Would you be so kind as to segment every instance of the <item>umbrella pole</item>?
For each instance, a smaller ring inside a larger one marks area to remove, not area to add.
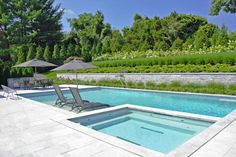
[[[78,82],[77,71],[76,73],[76,78],[77,88],[78,90]]]

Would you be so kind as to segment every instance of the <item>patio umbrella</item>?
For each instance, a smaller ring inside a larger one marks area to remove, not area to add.
[[[73,70],[88,69],[95,68],[97,67],[91,64],[86,63],[80,60],[73,60],[69,62],[56,68],[51,70],[52,71],[56,71],[69,70]],[[76,81],[77,79],[77,72],[76,74]],[[77,86],[78,88],[78,84],[77,82]]]
[[[56,65],[51,63],[36,59],[34,59],[29,61],[13,66],[14,68],[23,67],[27,68],[28,67],[34,67],[35,71],[36,74],[37,70],[36,68],[39,67],[53,67],[58,65]]]

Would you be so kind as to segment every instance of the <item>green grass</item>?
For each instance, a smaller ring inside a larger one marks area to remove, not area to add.
[[[222,84],[212,83],[204,85],[198,84],[193,84],[191,83],[187,84],[183,84],[179,82],[173,82],[169,84],[166,83],[156,84],[153,82],[148,82],[145,84],[142,82],[134,83],[136,82],[126,82],[126,87],[121,81],[117,80],[106,80],[94,81],[96,80],[90,81],[86,81],[78,80],[77,82],[81,85],[92,85],[99,86],[118,87],[130,88],[141,89],[157,90],[170,91],[188,92],[199,93],[219,94],[236,95],[236,85],[232,85],[226,86]],[[72,84],[76,82],[72,80],[55,79],[55,84]]]

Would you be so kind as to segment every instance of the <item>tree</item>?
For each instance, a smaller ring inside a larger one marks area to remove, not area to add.
[[[190,37],[185,41],[185,44],[184,42],[182,48],[185,50],[192,50],[194,46],[194,38]]]
[[[228,13],[236,13],[236,1],[234,0],[212,0],[212,6],[210,11],[210,15],[217,15],[221,12],[219,11],[224,11]]]
[[[41,47],[40,46],[36,48],[36,59],[43,60],[43,51]]]
[[[73,55],[77,56],[81,56],[81,47],[78,43],[75,47],[75,54]]]
[[[62,45],[60,51],[59,56],[61,61],[64,61],[66,58],[66,50],[65,45]]]
[[[70,57],[75,55],[75,46],[73,44],[69,44],[67,48],[66,58]]]
[[[207,48],[211,46],[211,44],[210,39],[217,30],[218,28],[214,25],[210,24],[206,24],[206,25],[200,27],[198,31],[196,32],[195,37],[194,45],[196,50],[198,50],[202,48]]]
[[[18,52],[17,55],[18,53],[17,57],[18,55],[17,63],[15,64],[19,64],[25,62],[25,55],[23,51],[23,47],[19,47],[21,48],[18,48]]]
[[[54,5],[54,0],[36,0],[33,8],[31,9],[39,12],[38,16],[36,16],[32,22],[31,27],[36,33],[37,34],[33,37],[32,42],[36,43],[40,45],[47,45],[52,46],[57,43],[62,39],[63,35],[61,31],[62,29],[61,19],[64,12],[63,8],[62,10],[60,4],[58,5]]]
[[[227,29],[225,25],[223,25],[219,31],[219,33],[216,44],[219,45],[223,45],[221,46],[226,45],[227,45],[229,40],[229,35],[228,37]]]
[[[58,44],[54,45],[54,47],[52,57],[52,61],[57,64],[60,62],[58,61],[60,57],[60,50]]]
[[[169,49],[169,45],[165,42],[163,41],[161,41],[157,43],[156,44],[154,48],[156,51],[167,51]]]
[[[115,52],[119,52],[122,48],[122,46],[124,42],[123,43],[123,38],[120,32],[118,31],[120,30],[112,30],[112,36],[110,44],[111,51],[114,53]]]
[[[50,62],[52,57],[51,54],[51,53],[48,46],[46,46],[46,48],[44,50],[43,59],[48,62]]]
[[[11,44],[18,45],[22,45],[30,43],[36,43],[40,45],[53,44],[61,40],[62,35],[61,31],[62,27],[61,20],[63,14],[63,10],[60,9],[60,5],[53,5],[54,0],[30,0],[32,1],[26,0],[0,0],[0,29],[2,33],[0,33],[2,35],[2,39],[0,43],[3,47],[9,48]]]
[[[34,47],[33,45],[30,45],[28,51],[27,58],[26,59],[27,61],[31,60],[35,58],[35,54]]]
[[[179,38],[177,38],[173,43],[172,48],[171,46],[171,50],[182,50],[183,40],[182,40]]]

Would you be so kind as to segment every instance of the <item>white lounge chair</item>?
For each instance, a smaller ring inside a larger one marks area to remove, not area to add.
[[[6,86],[2,85],[1,86],[3,89],[3,96],[7,95],[6,96],[6,99],[10,98],[14,99],[18,99],[17,92],[17,91]]]
[[[76,88],[70,87],[70,92],[71,90],[72,95],[74,98],[75,102],[72,107],[72,111],[75,108],[79,108],[80,110],[80,111],[85,109],[92,108],[105,107],[109,107],[109,105],[100,103],[95,103],[89,102],[85,100],[82,100],[81,96],[80,96],[78,88]]]
[[[53,86],[58,97],[55,103],[55,105],[59,105],[61,107],[65,106],[63,105],[74,104],[75,103],[74,99],[69,99],[64,96],[59,86],[57,85],[53,85]]]

